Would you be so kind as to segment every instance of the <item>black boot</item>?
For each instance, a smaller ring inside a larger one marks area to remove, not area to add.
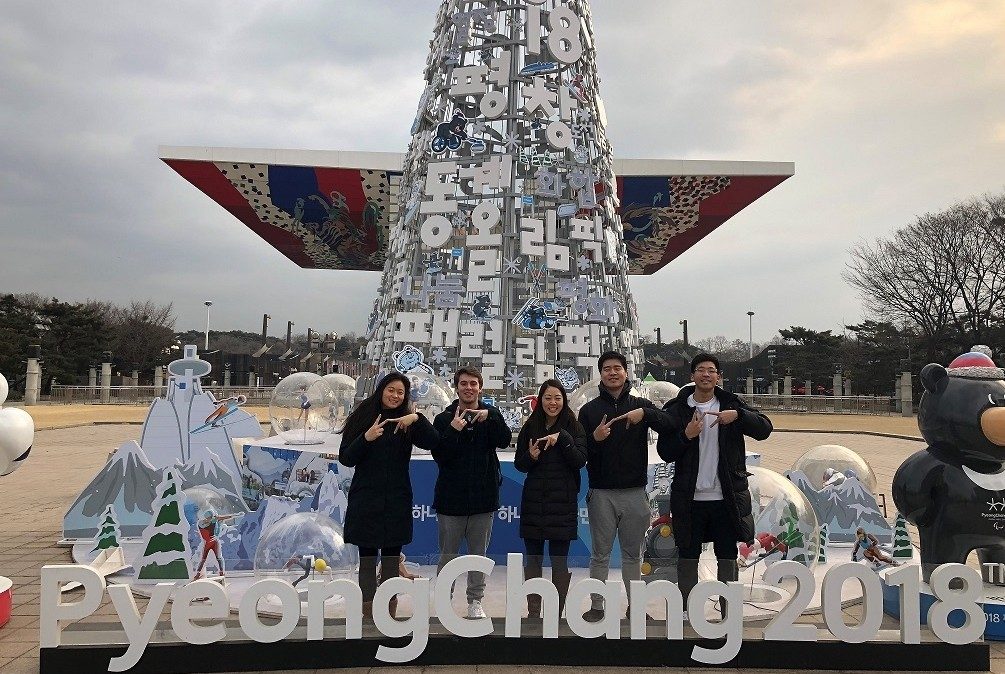
[[[398,556],[381,556],[380,581],[381,584],[392,578],[399,576],[399,560]],[[389,614],[392,619],[397,619],[397,597],[395,596],[389,600],[388,608]]]
[[[542,600],[539,595],[533,594],[527,596],[528,618],[541,618],[541,606]],[[528,565],[524,571],[524,580],[542,577],[542,570],[540,566],[532,565]]]
[[[728,560],[721,560],[717,560],[717,580],[724,583],[733,582],[738,581],[738,564],[736,559]]]
[[[698,559],[691,559],[679,558],[677,563],[678,575],[678,586],[682,596],[683,602],[683,609],[686,613],[688,609],[688,598],[691,592],[698,582]]]
[[[552,581],[558,591],[559,609],[559,618],[561,618],[565,608],[569,588],[571,581],[572,574],[567,571],[557,571],[553,570],[552,575]]]

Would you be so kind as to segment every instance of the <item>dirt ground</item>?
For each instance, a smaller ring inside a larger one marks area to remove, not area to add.
[[[767,413],[777,430],[813,430],[829,432],[849,432],[864,431],[916,437],[920,437],[915,417],[829,414],[795,414]],[[143,423],[149,407],[142,405],[129,406],[115,405],[79,405],[40,405],[24,408],[34,417],[37,429],[42,430],[72,427],[83,424],[100,423]],[[269,423],[268,408],[263,406],[249,406],[242,408],[256,415],[260,422]]]

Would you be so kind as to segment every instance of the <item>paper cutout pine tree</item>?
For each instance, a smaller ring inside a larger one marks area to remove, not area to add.
[[[154,582],[168,580],[187,580],[191,578],[191,569],[189,563],[191,552],[187,537],[189,525],[184,515],[185,495],[180,491],[173,468],[166,468],[162,482],[158,485],[157,492],[158,496],[153,505],[153,510],[156,514],[154,520],[144,529],[144,552],[137,565],[137,582]]]
[[[826,550],[829,540],[829,529],[826,523],[820,527],[818,541],[817,563],[826,564],[827,562],[827,554]]]
[[[895,560],[912,559],[914,554],[914,548],[908,531],[906,518],[902,514],[898,512],[895,520],[893,549],[892,556]]]
[[[92,551],[101,551],[120,547],[118,540],[121,535],[113,506],[109,504],[104,512],[98,535],[96,539],[96,544]]]

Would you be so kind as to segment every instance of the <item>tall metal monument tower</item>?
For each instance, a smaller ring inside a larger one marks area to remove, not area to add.
[[[640,363],[637,310],[628,285],[629,262],[617,200],[617,185],[596,68],[592,17],[587,0],[531,0],[505,3],[488,0],[444,0],[438,13],[425,73],[426,86],[419,103],[399,189],[399,215],[392,225],[380,289],[369,321],[366,359],[381,370],[410,368],[420,361],[445,379],[463,362],[481,365],[487,395],[510,404],[535,391],[540,382],[557,374],[572,387],[595,376],[597,356],[609,348],[624,352],[634,375]]]
[[[607,118],[599,92],[592,16],[588,0],[443,0],[437,14],[408,154],[357,152],[160,147],[161,159],[291,260],[305,268],[350,269],[382,274],[368,322],[361,391],[373,390],[376,375],[392,369],[434,375],[449,381],[461,363],[481,366],[487,392],[515,424],[539,381],[555,375],[570,389],[595,377],[597,355],[611,348],[625,353],[633,378],[643,374],[636,311],[627,276],[655,273],[755,200],[795,173],[792,163],[719,161],[614,159],[606,134]]]

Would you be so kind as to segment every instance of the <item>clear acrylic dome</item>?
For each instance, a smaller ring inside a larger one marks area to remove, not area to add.
[[[323,444],[331,432],[333,424],[330,417],[331,407],[336,401],[335,394],[330,385],[320,376],[314,373],[302,372],[290,375],[279,382],[273,392],[269,409],[270,419],[274,432],[290,445]]]
[[[358,553],[355,547],[345,543],[341,526],[328,516],[318,512],[294,513],[281,519],[263,532],[258,544],[254,561],[255,576],[287,577],[291,582],[309,572],[319,578],[343,577],[352,578],[358,563]]]
[[[807,498],[794,484],[781,474],[762,467],[748,466],[747,470],[752,474],[749,480],[755,529],[755,542],[751,547],[741,543],[739,547],[740,558],[748,566],[759,559],[764,559],[766,563],[785,559],[799,562],[811,568],[817,564],[820,539],[820,528],[815,512]]]
[[[584,383],[569,394],[568,399],[569,406],[572,411],[578,415],[581,408],[588,402],[599,396],[599,387],[601,382],[600,378],[595,378]],[[646,397],[644,388],[641,388],[634,383],[630,394],[640,397]]]
[[[333,428],[333,432],[342,425],[353,407],[356,395],[356,380],[346,374],[332,373],[322,377],[331,387],[334,393],[334,401],[329,410]]]
[[[875,473],[866,461],[854,451],[844,446],[828,444],[816,446],[807,451],[793,463],[791,471],[802,471],[815,490],[820,490],[827,484],[837,484],[850,477],[857,477],[864,487],[874,496],[877,492],[877,479]]]
[[[431,423],[435,416],[446,409],[454,399],[453,390],[447,382],[436,376],[421,370],[412,370],[406,374],[411,383],[410,390],[410,400],[415,403],[417,411],[422,412]]]
[[[185,496],[185,503],[184,510],[186,518],[190,525],[194,525],[199,518],[208,510],[212,510],[216,516],[221,516],[239,514],[243,514],[247,508],[237,508],[233,496],[223,494],[209,486],[201,485],[182,490]]]
[[[671,382],[661,381],[652,381],[647,383],[647,387],[648,399],[661,409],[670,401],[676,398],[681,388]]]

